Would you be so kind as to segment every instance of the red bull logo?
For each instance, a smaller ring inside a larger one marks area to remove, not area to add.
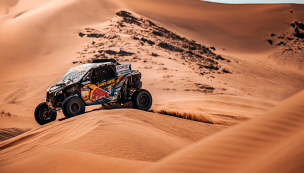
[[[94,101],[100,101],[104,99],[111,99],[109,96],[109,95],[111,92],[111,87],[108,87],[108,91],[103,90],[97,87],[97,88],[94,89],[92,93],[91,100]]]

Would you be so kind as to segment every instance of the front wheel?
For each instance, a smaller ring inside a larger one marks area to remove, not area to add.
[[[65,99],[62,105],[62,110],[66,118],[72,117],[77,115],[82,114],[85,112],[85,102],[84,104],[83,100],[76,96],[72,96]]]
[[[134,94],[133,93],[132,99],[134,107],[138,109],[146,111],[149,110],[152,104],[152,97],[150,93],[146,90],[142,89],[137,90]]]
[[[37,107],[36,107],[34,115],[35,116],[35,120],[36,120],[38,124],[43,125],[45,124],[53,121],[56,120],[57,116],[57,114],[56,110],[53,110],[50,108],[48,106],[45,102],[40,103]]]

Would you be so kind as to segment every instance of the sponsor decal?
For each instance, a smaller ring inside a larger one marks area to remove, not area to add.
[[[81,91],[81,96],[83,99],[84,100],[90,99],[89,98],[89,90],[86,90],[82,88]],[[88,89],[87,87],[86,89]]]
[[[85,100],[89,99],[89,90],[91,89],[87,88],[82,88],[80,89],[81,93],[81,97],[84,99],[82,100]]]
[[[99,83],[98,86],[99,87],[106,85],[107,82],[101,82],[103,83]]]
[[[121,65],[117,65],[116,68],[116,72],[118,72],[128,70],[130,69],[130,64],[125,64]]]
[[[90,97],[89,96],[89,91],[84,91],[80,93],[82,94],[81,95],[83,99]]]
[[[117,84],[121,79],[122,79],[123,75],[120,76],[119,75],[116,81]]]
[[[114,79],[107,81],[107,84],[110,84],[114,82]]]
[[[110,79],[112,80],[109,80],[105,82],[100,83],[96,86],[100,87],[110,84],[114,83],[115,81],[115,79]]]
[[[103,99],[107,99],[112,100],[112,98],[108,95],[111,94],[111,87],[107,87],[109,88],[107,90],[109,91],[103,90],[99,88],[95,88],[92,93],[91,100],[94,101],[102,101]]]

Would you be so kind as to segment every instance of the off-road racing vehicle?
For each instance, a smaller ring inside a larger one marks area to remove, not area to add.
[[[138,70],[131,70],[131,64],[119,64],[115,59],[99,59],[87,64],[83,64],[70,69],[65,74],[59,81],[47,89],[46,102],[42,102],[36,107],[34,115],[37,122],[42,125],[50,122],[56,120],[58,110],[62,110],[63,114],[68,118],[81,114],[85,112],[85,106],[100,104],[122,104],[132,100],[134,108],[146,111],[152,106],[152,95],[146,90],[142,89],[141,74]]]

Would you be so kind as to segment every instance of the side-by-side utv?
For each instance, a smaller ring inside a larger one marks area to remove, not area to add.
[[[85,106],[100,104],[121,104],[132,101],[135,108],[146,111],[149,110],[152,104],[152,95],[146,90],[142,89],[141,74],[138,70],[131,70],[131,64],[119,64],[115,59],[99,59],[87,64],[83,64],[70,69],[66,73],[59,81],[47,89],[46,102],[43,102],[38,105],[35,110],[35,118],[38,123],[42,125],[50,122],[56,120],[58,110],[62,110],[65,117],[72,117],[81,114],[85,112]]]

